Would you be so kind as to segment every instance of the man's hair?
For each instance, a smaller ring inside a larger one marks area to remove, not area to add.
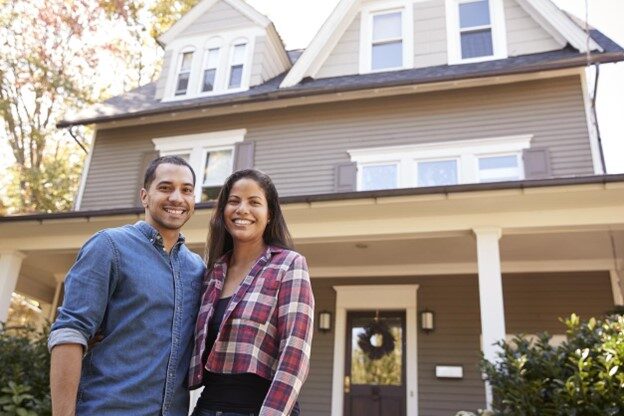
[[[170,164],[187,167],[191,171],[193,179],[193,185],[195,185],[196,180],[196,176],[194,171],[187,161],[180,157],[181,156],[162,156],[155,159],[151,161],[147,168],[145,172],[143,184],[144,189],[148,190],[151,184],[155,178],[155,172],[159,165],[164,164]]]

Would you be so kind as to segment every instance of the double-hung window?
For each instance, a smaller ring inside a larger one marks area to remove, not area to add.
[[[220,48],[211,48],[206,51],[205,57],[204,68],[202,76],[202,83],[201,92],[210,92],[214,90],[215,86],[216,76],[219,60]]]
[[[195,196],[197,202],[201,202],[216,199],[225,179],[232,173],[234,162],[234,151],[236,143],[242,142],[247,130],[241,129],[182,136],[152,139],[155,149],[159,151],[161,156],[172,155],[177,155],[185,159],[191,166],[196,174]]]
[[[467,59],[494,55],[493,54],[492,26],[489,5],[489,0],[477,0],[475,1],[463,2],[459,4],[459,25],[461,49],[461,55],[462,59]]]
[[[371,57],[371,70],[379,70],[403,67],[403,42],[402,11],[395,11],[393,12],[380,13],[372,15],[372,34]]]
[[[239,44],[235,44],[232,48],[228,81],[228,89],[236,89],[241,87],[243,78],[244,66],[246,54],[246,43],[241,43]]]
[[[189,51],[185,51],[180,54],[179,67],[176,81],[175,96],[184,95],[187,93],[191,72],[194,51],[190,50]]]

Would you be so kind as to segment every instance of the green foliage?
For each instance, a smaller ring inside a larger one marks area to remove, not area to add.
[[[582,323],[578,316],[574,314],[564,321],[567,328],[567,341],[556,347],[549,345],[550,335],[542,334],[534,344],[518,335],[509,345],[501,341],[498,363],[482,362],[482,368],[492,386],[494,397],[493,407],[495,415],[533,416],[600,416],[624,414],[624,315],[611,315],[602,320],[591,319]]]
[[[0,415],[13,416],[44,416],[51,415],[51,410],[49,390],[49,372],[50,360],[47,348],[47,330],[40,332],[28,327],[10,328],[0,324]]]

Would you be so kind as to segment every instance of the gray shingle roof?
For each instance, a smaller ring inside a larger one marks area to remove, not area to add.
[[[155,99],[156,83],[151,83],[90,107],[76,116],[58,122],[57,127],[104,122],[172,112],[186,111],[202,108],[274,100],[304,96],[396,86],[423,84],[437,82],[539,71],[583,66],[587,64],[587,57],[568,45],[560,50],[469,64],[439,66],[369,74],[354,75],[317,79],[308,78],[293,87],[279,89],[284,73],[262,84],[243,92],[224,95],[195,98],[186,100],[165,102]],[[600,63],[624,61],[624,49],[596,29],[591,31],[591,37],[603,48],[604,52],[593,52],[590,57],[591,62]],[[291,59],[297,55],[291,54]]]

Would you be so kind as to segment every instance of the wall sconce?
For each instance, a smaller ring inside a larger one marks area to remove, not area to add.
[[[428,310],[424,310],[420,312],[421,324],[421,330],[426,333],[432,332],[434,329],[434,314],[432,311]]]
[[[331,331],[332,316],[331,312],[327,311],[320,311],[318,317],[318,330],[321,332],[327,332]]]

